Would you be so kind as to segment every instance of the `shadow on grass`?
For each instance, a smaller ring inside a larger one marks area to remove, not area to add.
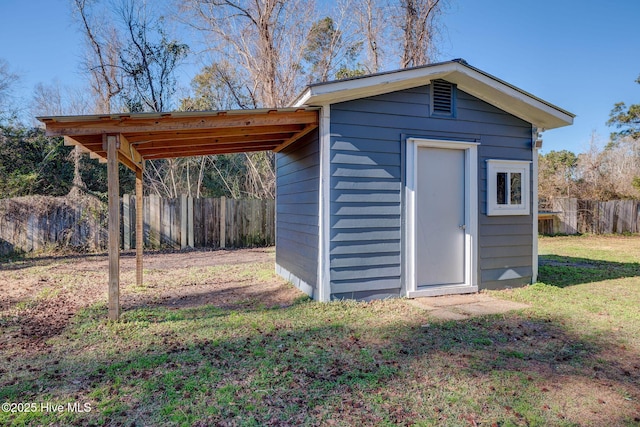
[[[629,277],[640,277],[640,263],[623,263],[555,255],[541,255],[539,258],[539,273],[538,280],[548,285],[556,286],[562,288],[570,286],[607,280]]]
[[[219,289],[198,291],[181,290],[180,295],[170,295],[154,298],[147,295],[127,295],[122,298],[122,320],[126,321],[140,319],[141,312],[150,317],[146,320],[158,322],[175,320],[177,316],[183,319],[199,319],[207,315],[224,316],[234,313],[264,312],[266,310],[276,310],[283,309],[311,300],[307,295],[301,294],[296,298],[290,298],[290,288],[285,285],[271,289],[265,289],[258,284],[254,286],[230,286]],[[158,312],[174,313],[168,318],[154,315]],[[101,315],[104,319],[108,313],[104,311]]]
[[[117,324],[104,323],[102,309],[81,313],[57,345],[63,346],[88,340],[86,349],[72,357],[61,347],[55,353],[64,353],[59,363],[36,357],[15,361],[5,367],[0,382],[0,401],[54,401],[68,399],[91,402],[95,410],[90,413],[36,414],[33,423],[150,425],[162,423],[197,425],[410,425],[414,423],[466,425],[489,425],[562,424],[560,418],[569,416],[550,394],[551,384],[559,383],[557,396],[563,396],[562,385],[571,378],[597,394],[605,382],[615,389],[626,390],[634,400],[640,397],[640,370],[630,371],[618,364],[605,347],[572,334],[560,322],[544,317],[494,316],[427,324],[413,316],[384,323],[378,319],[386,314],[385,303],[364,304],[346,303],[319,304],[308,302],[285,308],[221,315],[216,307],[178,309],[178,317],[160,308],[128,313],[128,322]],[[604,414],[611,425],[631,424],[634,414],[619,405],[612,414]],[[8,424],[24,422],[23,414],[0,414]],[[589,396],[567,396],[568,406],[586,404]],[[601,415],[589,413],[579,422],[598,426]],[[161,323],[175,319],[176,324]],[[397,309],[406,309],[399,301]]]

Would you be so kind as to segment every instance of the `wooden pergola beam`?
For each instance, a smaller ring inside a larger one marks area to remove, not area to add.
[[[90,149],[86,148],[83,144],[68,136],[64,136],[64,146],[73,146],[78,148],[81,153],[90,153],[91,151]]]
[[[132,162],[129,158],[125,157],[122,153],[119,152],[117,153],[119,162],[126,166],[128,168],[135,173],[137,171],[138,167],[135,163]]]
[[[58,121],[46,121],[46,136],[69,136],[94,135],[98,133],[112,134],[167,131],[178,131],[204,129],[214,129],[252,127],[256,126],[305,125],[319,122],[317,111],[296,111],[294,112],[278,112],[271,114],[254,114],[248,115],[236,114],[199,117],[197,120],[192,117],[174,117],[170,116],[154,118],[110,118],[91,120],[84,120],[80,122]]]
[[[118,160],[130,169],[135,173],[137,170],[142,168],[143,157],[137,150],[137,149],[130,144],[124,135],[118,133],[117,138],[116,147]],[[105,141],[102,145],[102,150],[107,153],[107,161],[108,159],[108,155],[107,142]],[[92,151],[91,154],[100,158],[102,157],[99,151],[96,152]]]
[[[180,139],[176,138],[170,141],[160,142],[141,143],[135,146],[142,155],[149,152],[161,149],[176,149],[192,147],[198,147],[199,150],[209,146],[214,149],[220,146],[227,147],[237,146],[240,144],[251,144],[264,142],[283,141],[289,139],[293,133],[269,133],[271,134],[248,135],[241,135],[229,137],[197,138],[199,139]]]
[[[145,159],[157,159],[199,156],[206,155],[227,154],[243,152],[268,151],[273,150],[281,140],[273,141],[262,141],[250,144],[220,144],[215,151],[209,146],[204,146],[186,147],[182,148],[178,147],[167,149],[157,149],[141,153]],[[118,157],[119,161],[135,173],[139,167],[121,154],[122,153],[118,153]],[[91,156],[92,159],[97,159],[101,162],[106,162],[106,152],[104,158],[99,151]]]
[[[185,130],[169,132],[148,132],[132,134],[128,132],[127,137],[130,142],[135,145],[140,143],[170,142],[174,140],[203,138],[207,139],[240,136],[245,136],[266,135],[276,133],[294,133],[298,132],[304,128],[305,124],[291,124],[293,125],[236,127],[232,128],[214,129]]]
[[[120,144],[118,149],[119,153],[132,163],[135,165],[136,169],[141,169],[142,167],[143,157],[138,151],[127,139],[123,134],[119,134],[119,140]]]
[[[297,133],[276,147],[273,151],[275,152],[279,152],[295,142],[318,127],[318,124],[311,124],[306,126],[303,130]]]
[[[236,148],[226,148],[217,152],[210,150],[212,149],[187,151],[174,151],[167,153],[161,153],[145,155],[145,159],[151,160],[154,159],[163,159],[183,157],[188,157],[208,155],[225,154],[264,151],[271,151],[277,145],[273,144],[268,145],[246,146],[247,145],[239,146]]]
[[[270,139],[228,143],[220,143],[204,145],[177,145],[165,148],[148,148],[140,149],[140,151],[145,158],[147,157],[165,154],[197,152],[210,152],[213,154],[222,153],[229,149],[244,148],[248,150],[256,148],[260,149],[264,149],[264,147],[275,147],[282,141],[281,137],[277,139]]]

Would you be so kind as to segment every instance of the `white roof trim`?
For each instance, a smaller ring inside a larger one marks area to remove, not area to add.
[[[292,107],[315,106],[343,102],[411,88],[428,84],[434,79],[444,79],[457,85],[459,89],[530,123],[539,128],[552,129],[572,124],[574,115],[478,69],[457,61],[452,61],[422,67],[377,74],[351,79],[310,85],[293,103]]]

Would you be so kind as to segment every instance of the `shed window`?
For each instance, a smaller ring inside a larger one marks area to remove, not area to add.
[[[529,205],[530,183],[529,176],[530,162],[526,161],[498,160],[487,160],[487,215],[528,215],[530,210]]]
[[[455,87],[452,83],[442,80],[435,80],[431,82],[431,116],[448,117],[455,117]]]

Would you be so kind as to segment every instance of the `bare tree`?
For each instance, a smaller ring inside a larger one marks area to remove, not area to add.
[[[11,71],[8,62],[5,60],[0,58],[0,120],[6,119],[13,115],[10,111],[11,109],[10,104],[11,104],[10,100],[12,95],[13,88],[19,79],[18,75]]]
[[[314,9],[311,1],[293,0],[182,0],[186,10],[190,11],[191,17],[186,20],[198,30],[206,32],[211,51],[220,59],[224,58],[237,67],[237,72],[247,91],[260,107],[283,107],[301,88],[302,71],[300,66],[305,37],[310,27],[309,11]]]
[[[189,109],[249,108],[264,107],[284,107],[299,91],[305,82],[302,64],[305,41],[311,25],[310,11],[314,8],[312,2],[299,0],[181,0],[184,8],[190,16],[185,20],[197,30],[205,32],[205,36],[213,61],[195,80],[195,97],[183,101],[183,107]],[[242,155],[211,156],[200,163],[212,166],[217,173],[218,179],[226,189],[226,193],[237,197],[241,195],[261,198],[274,196],[274,157],[272,153],[261,152]]]
[[[347,6],[349,14],[354,21],[356,27],[355,31],[362,37],[364,55],[365,56],[361,62],[367,73],[376,73],[382,70],[386,47],[385,39],[389,27],[385,18],[389,13],[389,7],[386,2],[378,0],[362,0],[350,2]]]
[[[61,115],[75,115],[86,114],[90,109],[90,102],[82,89],[74,89],[67,87],[61,87],[57,81],[50,84],[39,83],[34,87],[31,110],[33,116]],[[85,187],[82,178],[80,170],[81,160],[81,153],[79,148],[75,147],[68,156],[74,164],[73,184],[69,194],[73,196],[78,196]]]
[[[619,138],[613,143],[603,145],[594,134],[591,140],[589,150],[579,156],[577,171],[580,187],[579,197],[589,199],[603,200],[635,198],[640,198],[640,145],[638,140],[628,137]]]
[[[34,87],[30,109],[33,116],[62,115],[77,115],[86,114],[92,109],[91,104],[91,100],[86,93],[86,88],[61,86],[57,80],[49,84],[39,83]]]
[[[188,46],[169,38],[163,25],[163,19],[152,12],[144,0],[118,0],[105,6],[100,0],[73,0],[74,9],[87,45],[87,56],[84,66],[89,75],[94,93],[98,100],[97,111],[102,112],[111,112],[124,109],[130,111],[162,111],[170,108],[173,94],[175,93],[175,71],[188,52]]]
[[[186,178],[186,190],[189,195],[195,193],[198,198],[204,194],[203,184],[206,176],[209,182],[214,181],[219,188],[215,195],[220,195],[224,194],[230,197],[273,198],[275,193],[275,174],[273,168],[273,154],[262,152],[258,153],[250,153],[206,156],[181,159],[179,163],[185,166],[179,173]],[[240,82],[236,72],[228,62],[223,61],[205,67],[192,81],[193,96],[181,99],[181,109],[189,111],[202,110],[222,110],[236,108],[246,108],[255,105],[255,101],[245,89],[244,85]],[[207,175],[207,169],[214,171],[214,178]],[[193,174],[197,175],[195,179],[190,178]],[[191,185],[195,181],[195,189]]]
[[[240,81],[238,74],[232,65],[226,59],[206,66],[191,81],[192,96],[181,99],[180,110],[185,111],[224,110],[240,108],[241,109],[253,108],[256,104],[256,100],[246,90],[245,83]]]
[[[576,170],[578,162],[578,157],[572,152],[565,149],[560,151],[552,151],[544,155],[538,154],[539,163],[538,170],[539,183],[538,187],[540,199],[550,200],[559,197],[576,197]]]
[[[111,113],[114,109],[114,98],[120,95],[124,87],[123,74],[120,65],[120,53],[122,49],[119,32],[116,27],[98,19],[92,13],[97,6],[97,0],[73,0],[74,11],[79,20],[87,48],[84,66],[89,76],[89,80],[93,93],[96,98],[96,113]]]
[[[175,71],[188,52],[188,46],[175,40],[169,38],[162,24],[162,19],[152,18],[146,9],[146,4],[135,0],[122,0],[122,6],[117,10],[122,21],[126,38],[120,53],[120,62],[126,84],[124,95],[130,111],[164,111],[169,109],[176,84]]]
[[[401,68],[405,68],[427,64],[431,62],[437,52],[435,41],[438,33],[438,19],[443,12],[444,4],[444,0],[399,0],[398,8],[399,12],[397,18],[393,20],[398,23],[401,31],[402,47],[401,61],[400,64]]]
[[[170,38],[165,30],[163,19],[144,0],[117,0],[106,5],[99,0],[72,0],[87,46],[87,57],[85,65],[96,100],[96,113],[121,111],[135,112],[148,111],[163,111],[171,109],[176,86],[175,71],[189,51],[187,45]],[[165,161],[149,161],[145,170],[145,178],[150,188],[158,194],[175,197],[182,186],[178,178],[181,165],[179,160]]]

